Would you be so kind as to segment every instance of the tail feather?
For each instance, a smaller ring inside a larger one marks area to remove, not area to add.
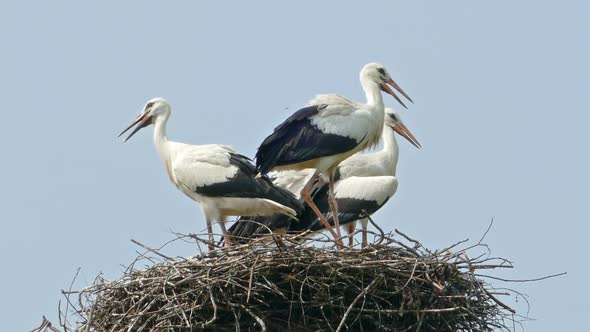
[[[246,243],[262,235],[264,235],[284,229],[288,229],[291,222],[296,220],[290,216],[282,214],[276,214],[272,216],[244,217],[246,216],[240,217],[228,230],[236,242],[241,243]]]
[[[265,198],[272,200],[293,210],[294,211],[289,213],[294,216],[298,214],[303,210],[303,206],[301,202],[296,198],[294,194],[286,190],[279,187],[275,186],[267,176],[262,176],[257,179],[266,189],[267,194]]]

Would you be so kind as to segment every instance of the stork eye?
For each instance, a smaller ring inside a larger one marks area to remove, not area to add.
[[[381,67],[382,68],[378,68],[377,70],[381,75],[385,75],[385,69]]]
[[[156,102],[148,102],[146,105],[145,109],[147,110],[148,109],[152,107],[155,103]]]

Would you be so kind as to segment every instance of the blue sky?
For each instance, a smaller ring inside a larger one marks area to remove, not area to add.
[[[354,5],[336,1],[302,1],[286,4],[273,1],[241,2],[76,1],[4,1],[0,6],[0,85],[2,109],[1,219],[0,248],[4,265],[0,278],[2,300],[3,329],[20,332],[37,326],[43,314],[55,321],[60,289],[67,288],[78,267],[82,267],[78,286],[85,286],[101,271],[109,278],[117,277],[139,249],[128,240],[132,238],[156,247],[171,238],[170,230],[195,233],[206,227],[198,206],[171,187],[146,129],[125,145],[115,137],[152,97],[163,96],[174,105],[168,128],[170,139],[184,142],[233,144],[242,154],[253,156],[257,146],[273,127],[317,93],[335,92],[363,102],[358,73],[365,62],[383,62],[393,77],[416,102],[402,116],[424,147],[420,151],[400,141],[399,188],[395,198],[374,217],[387,230],[398,228],[433,248],[441,248],[464,238],[478,239],[493,217],[496,223],[486,239],[494,254],[515,261],[516,269],[496,274],[506,278],[528,278],[566,271],[565,277],[535,283],[509,285],[529,295],[531,321],[524,326],[531,331],[574,330],[585,324],[588,268],[583,250],[589,228],[590,147],[587,126],[590,121],[587,98],[590,80],[589,5],[582,1],[409,2],[393,1],[362,1]],[[506,299],[524,313],[526,305]],[[386,97],[386,104],[397,107],[393,99]],[[190,255],[195,253],[187,250],[175,254]]]

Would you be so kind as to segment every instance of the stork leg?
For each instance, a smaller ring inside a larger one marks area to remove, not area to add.
[[[208,235],[208,247],[209,251],[213,251],[215,249],[213,233],[212,223],[210,219],[208,218],[206,218],[207,227]]]
[[[233,240],[231,235],[227,230],[225,226],[225,218],[224,218],[219,222],[220,228],[221,228],[224,240],[224,247],[231,247],[233,244]]]
[[[364,218],[361,220],[362,228],[362,240],[361,247],[363,248],[367,247],[368,243],[367,238],[368,220],[368,218]]]
[[[354,234],[356,227],[356,221],[345,225],[348,234],[349,242],[349,247],[352,248],[354,247]]]
[[[339,240],[341,238],[341,234],[339,221],[338,214],[338,208],[334,193],[334,171],[330,169],[329,174],[329,193],[328,198],[329,204],[331,209],[334,222],[334,227],[338,236]]]
[[[318,175],[314,175],[304,187],[301,192],[301,196],[307,204],[312,210],[320,220],[320,221],[324,226],[331,234],[336,241],[337,249],[343,248],[343,244],[342,240],[334,230],[334,229],[327,220],[318,208],[313,201],[312,196],[311,198],[310,190],[314,183]]]

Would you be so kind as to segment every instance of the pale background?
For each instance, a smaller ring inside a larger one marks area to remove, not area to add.
[[[381,61],[416,103],[401,115],[423,145],[422,151],[400,141],[399,189],[395,198],[374,217],[387,231],[397,227],[435,249],[468,237],[477,241],[493,217],[496,223],[486,239],[494,254],[514,260],[517,269],[496,274],[508,278],[528,278],[566,271],[567,276],[535,283],[510,285],[530,295],[532,321],[525,324],[527,331],[577,331],[587,324],[589,263],[584,251],[588,233],[588,189],[590,181],[588,89],[590,85],[589,5],[584,1],[411,1],[362,1],[353,6],[342,1],[297,1],[290,5],[273,1],[212,2],[116,1],[3,1],[0,5],[0,73],[2,162],[0,167],[1,233],[0,314],[3,331],[23,331],[37,326],[43,314],[55,322],[60,290],[68,287],[78,267],[82,268],[77,286],[86,286],[101,270],[108,279],[117,277],[139,249],[129,241],[132,237],[154,247],[172,238],[170,231],[197,232],[206,227],[198,206],[171,187],[151,142],[151,129],[140,133],[126,145],[115,137],[153,96],[165,96],[174,106],[168,130],[170,138],[184,142],[233,144],[241,153],[252,156],[259,143],[276,125],[316,93],[335,92],[363,102],[357,71],[368,61]],[[505,299],[526,315],[523,300]],[[385,102],[397,107],[391,96]]]

